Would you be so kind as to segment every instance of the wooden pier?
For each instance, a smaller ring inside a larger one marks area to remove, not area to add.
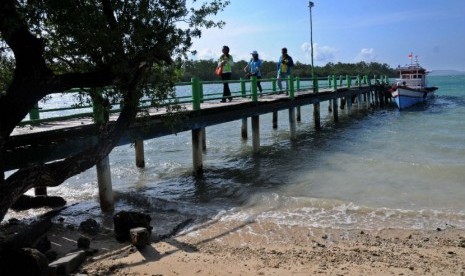
[[[251,118],[252,142],[253,155],[260,152],[260,115],[273,113],[273,128],[277,128],[278,111],[288,110],[290,131],[290,139],[296,139],[296,122],[301,120],[301,109],[306,107],[313,108],[313,117],[316,129],[320,129],[320,102],[329,101],[334,121],[338,121],[338,116],[339,103],[346,104],[348,109],[352,110],[352,99],[356,99],[357,109],[363,109],[378,104],[379,95],[374,86],[369,83],[363,85],[359,77],[356,86],[351,87],[350,82],[343,87],[337,85],[336,77],[332,77],[326,89],[318,89],[318,84],[306,90],[299,87],[294,91],[293,84],[289,95],[273,93],[258,98],[254,79],[251,80],[251,94],[234,98],[232,102],[222,103],[215,101],[203,101],[193,96],[192,104],[184,104],[185,109],[182,113],[183,120],[177,125],[168,125],[165,121],[165,113],[155,109],[149,109],[149,115],[141,117],[130,127],[120,141],[118,145],[135,144],[135,162],[138,167],[145,167],[143,141],[167,135],[171,135],[175,132],[192,131],[192,147],[193,173],[197,175],[203,172],[203,153],[205,149],[205,129],[211,126],[241,119],[242,123],[240,132],[243,139],[248,139],[248,118]],[[27,126],[15,129],[6,146],[5,159],[5,170],[14,170],[38,162],[48,162],[65,158],[85,148],[95,145],[101,132],[93,122],[92,118],[84,117],[61,121],[51,121],[35,126]],[[112,209],[113,203],[110,168],[108,157],[97,164],[100,197],[102,209],[107,210]],[[110,116],[110,126],[115,118]],[[193,81],[194,89],[199,86]]]

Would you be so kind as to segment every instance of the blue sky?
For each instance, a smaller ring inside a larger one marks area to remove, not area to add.
[[[417,55],[421,64],[429,70],[443,70],[448,69],[465,71],[465,0],[313,0],[315,5],[312,11],[314,54],[314,64],[320,66],[330,62],[352,63],[361,61],[386,63],[393,67],[410,63],[407,55],[411,52]],[[218,59],[223,45],[228,45],[235,60],[249,60],[251,51],[256,50],[260,53],[260,57],[265,60],[273,61],[279,58],[281,48],[286,47],[295,61],[310,64],[310,18],[307,0],[231,0],[231,4],[221,13],[213,18],[223,20],[228,24],[222,29],[204,30],[201,38],[194,41],[193,50],[197,50],[197,59]]]

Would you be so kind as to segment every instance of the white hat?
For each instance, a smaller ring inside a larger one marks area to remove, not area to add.
[[[258,52],[255,50],[250,54],[254,55],[258,55]]]

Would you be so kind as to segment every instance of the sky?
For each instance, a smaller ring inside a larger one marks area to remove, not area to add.
[[[312,23],[315,66],[322,66],[330,62],[355,63],[360,61],[386,63],[393,68],[410,63],[409,55],[418,56],[419,63],[428,70],[454,70],[465,71],[465,0],[313,0]],[[288,48],[288,53],[296,61],[311,65],[310,22],[309,0],[231,0],[230,5],[213,19],[226,21],[226,26],[222,29],[210,29],[202,31],[202,37],[195,40],[192,49],[198,51],[193,59],[218,59],[223,45],[228,45],[235,60],[250,60],[252,50],[258,50],[261,59],[269,61],[277,61],[283,47]]]

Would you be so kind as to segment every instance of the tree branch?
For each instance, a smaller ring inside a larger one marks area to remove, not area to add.
[[[114,127],[109,134],[102,137],[96,145],[73,156],[67,158],[63,160],[47,164],[34,165],[26,168],[22,168],[6,179],[5,184],[0,186],[0,221],[3,219],[10,206],[23,194],[28,190],[34,187],[43,187],[58,186],[70,177],[86,170],[95,165],[96,161],[100,160],[107,156],[116,145],[129,126],[134,122],[137,114],[137,106],[141,94],[139,90],[140,83],[144,80],[151,65],[145,65],[138,68],[134,74],[133,80],[123,89],[127,89],[124,99],[125,104],[116,122]]]

